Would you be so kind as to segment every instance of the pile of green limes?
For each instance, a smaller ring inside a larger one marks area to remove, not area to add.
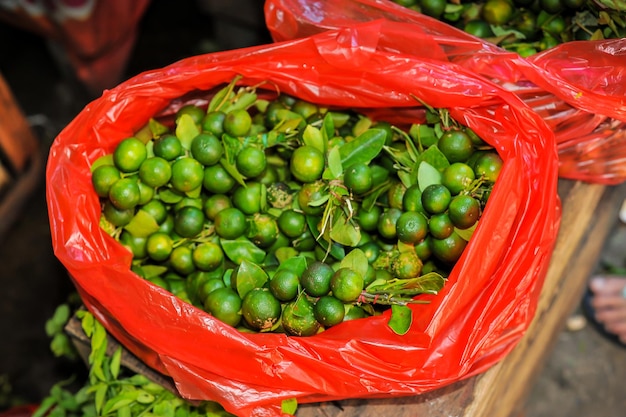
[[[279,332],[301,336],[311,335],[347,320],[378,314],[391,305],[406,306],[420,293],[437,293],[462,253],[477,224],[503,163],[497,153],[471,130],[456,123],[445,110],[425,108],[425,121],[400,128],[383,121],[375,121],[353,110],[327,108],[289,96],[260,94],[258,87],[237,87],[237,78],[202,105],[189,104],[180,108],[170,120],[154,118],[133,136],[121,140],[112,152],[99,158],[92,164],[92,183],[102,205],[101,226],[133,253],[132,268],[137,274],[242,331]]]
[[[468,1],[432,0],[392,0],[397,4],[413,9],[459,28],[471,34],[490,41],[523,56],[528,56],[565,42],[576,40],[591,40],[622,38],[626,35],[626,2],[622,0],[490,0]]]

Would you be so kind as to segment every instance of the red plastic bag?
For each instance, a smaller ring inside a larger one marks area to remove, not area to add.
[[[51,147],[47,169],[47,197],[54,252],[70,274],[86,306],[122,344],[150,366],[172,377],[183,398],[217,400],[229,411],[240,416],[279,416],[281,400],[295,398],[302,403],[339,399],[419,394],[482,372],[506,355],[523,335],[533,316],[561,218],[557,193],[557,157],[553,134],[541,119],[513,95],[455,65],[377,50],[377,46],[388,28],[388,22],[380,21],[329,32],[298,40],[188,58],[161,69],[145,72],[123,83],[90,104],[60,133]],[[388,328],[389,314],[343,323],[312,337],[291,337],[274,333],[250,334],[239,332],[129,271],[132,255],[99,227],[100,204],[90,182],[90,164],[147,123],[150,117],[169,112],[186,101],[231,81],[239,73],[243,83],[253,85],[269,80],[281,92],[327,106],[354,108],[375,114],[393,112],[412,121],[411,114],[420,114],[413,95],[436,107],[449,108],[452,117],[470,127],[498,150],[505,163],[472,239],[441,292],[427,304],[414,306],[414,321],[407,335],[399,336]]]
[[[545,119],[554,132],[558,146],[561,177],[614,185],[626,180],[626,39],[569,42],[540,53],[524,58],[440,21],[386,0],[328,0],[320,3],[307,0],[267,0],[265,4],[266,23],[274,40],[281,41],[303,37],[326,30],[344,27],[357,23],[380,19],[385,19],[395,23],[397,30],[381,46],[384,50],[413,54],[422,57],[454,62],[501,85],[516,94]]]

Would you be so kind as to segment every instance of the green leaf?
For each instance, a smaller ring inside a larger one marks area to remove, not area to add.
[[[307,124],[303,133],[302,138],[305,145],[314,147],[320,151],[320,152],[325,153],[324,139],[321,131],[315,127],[309,124]]]
[[[237,268],[236,277],[236,289],[240,297],[243,299],[247,293],[253,289],[262,287],[268,280],[268,275],[260,266],[255,263],[243,260]]]
[[[349,268],[358,273],[363,277],[365,277],[367,273],[368,267],[368,260],[364,252],[360,249],[357,248],[350,251],[340,263],[340,267],[345,268]]]
[[[397,171],[397,173],[399,178],[403,185],[407,188],[411,187],[415,183],[416,179],[415,176],[408,172],[403,170]]]
[[[316,238],[318,243],[325,251],[329,251],[329,243],[327,240],[318,238],[319,233],[317,229],[317,225],[321,219],[320,217],[316,216],[306,216],[307,222],[308,227],[311,232]],[[335,259],[342,260],[345,256],[345,249],[340,245],[330,245],[330,253]]]
[[[123,407],[131,404],[136,401],[138,394],[139,393],[136,390],[123,392],[106,401],[102,410],[102,415],[107,415]]]
[[[112,153],[108,153],[108,154],[102,156],[95,160],[92,164],[89,170],[93,173],[94,170],[100,166],[109,165],[114,166],[113,158],[113,154]]]
[[[167,133],[169,130],[167,127],[156,120],[152,118],[148,121],[148,126],[152,134],[152,137],[155,138],[159,137]]]
[[[135,215],[128,224],[124,226],[125,230],[135,237],[142,238],[148,237],[150,235],[159,230],[159,225],[155,219],[149,213],[144,210],[138,210]]]
[[[56,401],[55,398],[51,397],[46,397],[46,398],[42,400],[38,407],[32,415],[32,417],[43,417],[47,415],[48,415],[49,410],[50,410],[56,405]]]
[[[297,410],[298,403],[296,398],[289,398],[291,399],[286,399],[281,402],[281,409],[282,413],[290,415],[295,415],[295,414]]]
[[[201,195],[204,187],[200,186],[196,188],[187,192],[185,192],[185,195],[190,198],[199,198]]]
[[[168,266],[160,265],[147,264],[140,267],[142,274],[142,278],[148,279],[163,275],[163,274],[169,270]]]
[[[225,158],[229,163],[234,164],[236,156],[240,151],[243,147],[242,142],[237,138],[231,136],[227,134],[222,134],[222,142],[223,142]]]
[[[445,283],[446,279],[436,272],[431,272],[414,278],[406,279],[401,279],[395,278],[376,286],[372,285],[368,286],[368,293],[380,295],[389,295],[393,296],[402,295],[412,297],[419,294],[437,294],[441,289]]]
[[[403,335],[407,333],[410,328],[412,321],[412,313],[411,309],[407,306],[403,305],[391,305],[391,314],[389,322],[388,320],[388,325],[395,333],[399,335]]]
[[[47,336],[52,336],[56,333],[60,332],[68,321],[70,316],[70,310],[69,305],[65,304],[60,304],[56,309],[52,317],[46,321],[45,327]]]
[[[289,260],[297,256],[298,256],[299,252],[295,249],[292,247],[279,247],[274,251],[274,255],[279,264],[281,264],[288,260]]]
[[[116,417],[132,417],[131,407],[128,405],[122,407],[117,410]]]
[[[338,179],[343,173],[343,168],[340,153],[338,147],[334,147],[328,151],[328,166],[331,177],[327,179]]]
[[[121,364],[122,352],[121,346],[118,346],[118,347],[113,354],[111,358],[110,368],[112,377],[117,380],[119,373]]]
[[[479,222],[478,220],[474,225],[469,228],[465,229],[460,229],[456,228],[454,229],[457,234],[464,240],[468,242],[469,242]]]
[[[342,145],[339,149],[342,165],[344,170],[356,163],[368,163],[377,156],[379,155],[384,145],[386,137],[386,133],[384,130],[372,128],[367,130],[353,140]]]
[[[442,174],[430,164],[424,161],[419,164],[418,170],[417,177],[419,187],[422,192],[428,185],[436,184],[440,184],[442,179]]]
[[[254,104],[257,99],[257,93],[250,91],[242,90],[242,92],[238,93],[235,97],[233,102],[228,105],[227,107],[222,110],[226,113],[230,112],[234,110],[242,109],[246,109]]]
[[[185,196],[170,188],[163,188],[158,190],[158,197],[163,203],[168,204],[175,204],[183,200],[184,197]]]
[[[184,149],[189,150],[191,147],[192,140],[201,132],[191,116],[188,114],[182,114],[178,119],[176,127],[176,135],[179,139]]]
[[[74,356],[74,351],[71,343],[69,339],[66,334],[62,333],[56,333],[52,338],[50,345],[50,348],[55,357],[67,356],[72,357]]]
[[[234,240],[230,240],[220,239],[220,243],[224,252],[229,259],[236,264],[241,264],[244,260],[259,264],[261,264],[266,257],[266,253],[245,237],[240,237]]]
[[[307,262],[305,256],[296,256],[285,260],[278,265],[277,271],[285,269],[294,272],[299,276],[303,273],[307,266]]]
[[[106,395],[108,388],[107,384],[103,383],[100,383],[94,386],[95,390],[95,406],[98,413],[98,415],[100,415],[106,399]]]
[[[155,396],[144,390],[138,390],[137,402],[141,404],[150,404],[154,402],[155,400]]]
[[[360,115],[359,118],[355,124],[353,128],[353,133],[355,136],[359,136],[364,133],[369,129],[371,128],[373,123],[372,120],[367,117]]]
[[[100,323],[96,323],[94,327],[93,333],[91,337],[91,345],[92,353],[100,351],[106,350],[106,346],[107,342],[106,337],[106,332],[104,328]]]
[[[416,161],[416,167],[423,161],[428,163],[435,168],[441,172],[450,165],[449,161],[437,146],[432,146],[419,155]]]
[[[87,336],[91,338],[92,335],[94,331],[95,323],[95,319],[91,313],[85,311],[81,321],[81,325],[82,329]]]
[[[329,112],[325,114],[322,124],[322,128],[321,131],[323,136],[325,149],[327,149],[329,141],[333,138],[335,130],[335,118],[332,116],[336,113]],[[339,113],[336,114],[339,115]]]
[[[224,168],[240,185],[245,186],[246,186],[245,182],[245,178],[243,176],[238,170],[235,164],[230,162],[227,158],[221,158],[220,163]]]
[[[290,133],[298,129],[301,123],[305,123],[304,119],[300,114],[287,109],[281,109],[276,111],[277,119],[281,121],[272,129],[277,132]]]
[[[237,82],[243,77],[241,75],[237,75],[229,84],[218,91],[212,98],[208,105],[207,112],[211,112],[221,110],[224,105],[228,102],[228,100],[234,96],[233,92]]]
[[[338,129],[342,127],[350,120],[351,116],[348,112],[342,112],[330,111],[326,114],[332,118],[333,125],[331,130],[329,132],[329,138],[331,137],[336,127]]]
[[[348,221],[347,217],[343,211],[338,211],[338,214],[335,219],[330,231],[330,238],[334,241],[344,246],[353,247],[357,246],[361,238],[360,231],[352,222]]]

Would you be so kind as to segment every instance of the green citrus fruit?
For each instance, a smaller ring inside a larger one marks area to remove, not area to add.
[[[403,199],[403,210],[406,211],[419,212],[424,214],[426,213],[423,207],[421,198],[422,194],[418,184],[414,184],[407,188],[404,194]]]
[[[285,302],[295,299],[299,292],[300,284],[298,275],[293,271],[285,269],[282,269],[277,271],[272,277],[269,284],[269,288],[270,290],[278,300]]]
[[[306,231],[307,227],[306,218],[303,213],[298,212],[292,209],[287,209],[282,211],[277,220],[278,228],[279,226],[280,231],[290,238],[295,238],[301,235]]]
[[[344,183],[348,189],[358,196],[369,191],[372,187],[372,175],[370,167],[364,163],[358,163],[350,166],[344,173]]]
[[[328,295],[319,298],[314,305],[314,315],[317,321],[324,326],[329,327],[342,323],[345,316],[345,307],[342,301],[332,296]]]
[[[215,232],[222,238],[230,240],[235,239],[243,235],[247,227],[246,219],[244,213],[234,207],[221,210],[216,216],[214,222]]]
[[[358,224],[363,231],[372,232],[377,230],[378,224],[379,219],[382,213],[381,207],[377,205],[373,205],[368,211],[363,208],[359,208],[357,211],[356,218]]]
[[[220,159],[224,153],[224,149],[222,143],[215,135],[208,133],[201,133],[194,138],[191,143],[190,148],[191,155],[203,165],[208,166],[216,164]]]
[[[325,165],[324,154],[319,150],[312,146],[305,145],[298,148],[292,154],[290,162],[290,170],[293,176],[299,181],[305,183],[311,183],[321,178]]]
[[[231,191],[237,183],[234,177],[231,176],[221,164],[214,164],[216,165],[209,166],[204,169],[202,184],[205,190],[215,194],[225,194]]]
[[[353,302],[357,300],[363,290],[364,284],[364,279],[358,272],[346,267],[340,267],[332,276],[330,282],[330,286],[333,296],[345,303]]]
[[[178,246],[173,249],[170,255],[169,259],[169,263],[172,268],[176,272],[181,275],[186,276],[190,274],[196,270],[192,257],[192,252],[191,248],[185,245],[186,246]]]
[[[180,141],[175,135],[167,134],[155,140],[153,146],[153,151],[155,155],[164,159],[168,161],[172,161],[182,155],[183,151],[182,143]]]
[[[201,124],[204,131],[212,134],[219,137],[224,133],[224,129],[223,125],[225,118],[225,113],[218,111],[211,111],[206,114],[203,118]]]
[[[476,178],[483,178],[488,181],[492,182],[496,181],[499,175],[503,165],[503,162],[500,156],[495,152],[488,152],[483,154],[475,161],[474,168]]]
[[[181,116],[185,114],[190,116],[195,124],[200,124],[206,112],[201,108],[193,104],[187,104],[178,109],[175,116],[176,124]]]
[[[317,333],[320,328],[320,324],[315,318],[314,309],[313,304],[304,297],[300,297],[293,301],[287,303],[284,308],[282,316],[282,326],[288,335],[297,336],[311,336]]]
[[[129,178],[121,178],[110,186],[108,197],[112,204],[119,210],[132,209],[140,203],[141,197],[139,186],[136,180]]]
[[[408,279],[417,277],[420,275],[422,268],[422,262],[415,252],[409,251],[411,252],[400,252],[397,256],[392,259],[391,267],[391,271],[394,276],[400,279]]]
[[[451,201],[448,210],[448,214],[451,221],[457,229],[466,229],[472,227],[478,219],[480,215],[480,205],[479,201],[472,197],[467,195],[457,195]]]
[[[216,289],[209,294],[206,298],[204,305],[205,310],[214,317],[228,325],[235,327],[240,324],[242,315],[241,311],[242,305],[242,300],[233,288],[224,287]]]
[[[147,157],[147,150],[145,144],[135,137],[130,137],[123,140],[118,144],[113,152],[113,160],[116,167],[122,172],[128,173],[137,171],[142,163]]]
[[[425,238],[428,231],[428,221],[424,215],[418,212],[407,211],[403,213],[397,220],[396,225],[397,237],[401,242],[409,244],[416,244]]]
[[[146,243],[146,250],[149,257],[156,261],[163,261],[168,259],[173,249],[173,241],[169,234],[161,232],[156,232],[148,236]]]
[[[205,219],[204,212],[200,208],[193,206],[186,206],[178,210],[174,215],[174,231],[182,237],[193,237],[199,234],[203,230]]]
[[[474,152],[474,148],[472,140],[468,134],[463,130],[448,130],[438,139],[437,146],[450,163],[466,161],[472,154]]]
[[[319,181],[303,184],[297,195],[297,200],[300,208],[306,215],[319,215],[323,213],[325,206],[323,205],[311,205],[325,196],[326,187],[324,183]]]
[[[281,303],[267,288],[255,288],[248,292],[243,299],[242,304],[242,315],[247,324],[255,330],[264,331],[270,330],[277,322],[281,315]]]
[[[448,212],[444,212],[431,215],[429,219],[428,225],[429,231],[432,236],[437,239],[443,239],[449,236],[454,230],[454,225],[449,217]]]
[[[306,291],[306,293],[312,296],[317,297],[328,294],[330,291],[330,282],[335,270],[329,265],[319,261],[314,261],[304,271],[300,278],[301,287]]]
[[[271,215],[260,213],[256,213],[249,218],[248,219],[248,223],[246,235],[254,244],[263,249],[269,248],[278,239],[279,229],[275,218]]]
[[[507,0],[487,0],[484,4],[482,9],[481,16],[487,23],[498,26],[504,25],[510,21],[514,15],[515,9],[512,3]]]
[[[260,212],[263,204],[263,193],[264,187],[260,182],[248,181],[245,186],[239,186],[233,191],[232,198],[233,206],[237,208],[247,215],[251,215]]]
[[[138,174],[141,181],[145,184],[153,188],[165,186],[170,181],[172,173],[171,167],[168,161],[163,158],[155,156],[145,159],[141,165]]]
[[[448,188],[453,196],[460,193],[460,192],[469,188],[475,178],[475,174],[472,168],[465,163],[459,162],[455,162],[445,168],[442,174],[442,184]]]
[[[223,124],[224,131],[230,135],[235,137],[244,136],[248,134],[252,125],[252,119],[250,115],[247,110],[243,109],[235,109],[226,114]]]
[[[195,266],[202,271],[212,271],[218,268],[224,260],[224,254],[219,244],[212,242],[204,242],[194,248],[192,254],[192,259]]]
[[[172,169],[171,184],[175,190],[185,193],[196,189],[202,186],[204,177],[204,168],[202,164],[195,159],[190,157],[183,157],[176,160],[172,165]]]
[[[133,218],[135,214],[134,208],[126,209],[119,209],[113,205],[113,203],[108,199],[103,205],[103,216],[114,226],[119,227],[127,225]]]
[[[101,165],[94,170],[92,174],[92,184],[96,193],[100,197],[108,197],[109,191],[111,187],[117,180],[121,179],[121,175],[119,170],[115,166],[111,165]]]
[[[449,263],[454,263],[460,258],[467,244],[467,242],[459,236],[456,232],[452,232],[451,235],[444,239],[431,239],[431,245],[432,251],[434,256],[442,261]]]
[[[267,165],[267,162],[265,154],[263,150],[254,146],[246,146],[236,155],[236,166],[239,172],[244,176],[248,178],[258,177],[265,169]]]
[[[204,212],[207,218],[212,221],[215,220],[216,215],[223,209],[232,207],[232,203],[230,199],[227,195],[223,194],[211,194],[205,201],[204,199],[203,208]]]
[[[472,35],[482,38],[486,38],[493,37],[494,34],[489,23],[481,19],[476,19],[470,21],[466,23],[464,27],[464,31]]]
[[[449,189],[442,184],[431,184],[424,189],[421,197],[422,205],[427,212],[431,214],[436,214],[444,212],[448,207],[451,200],[451,194]]]

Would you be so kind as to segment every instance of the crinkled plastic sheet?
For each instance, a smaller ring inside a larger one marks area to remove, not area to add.
[[[280,401],[295,397],[300,403],[349,398],[370,398],[423,393],[482,372],[504,357],[524,334],[533,316],[558,229],[560,214],[556,183],[558,164],[554,136],[543,120],[513,94],[453,64],[378,49],[387,32],[385,21],[366,23],[287,42],[187,58],[166,67],[141,74],[108,91],[84,108],[54,141],[49,153],[46,190],[54,252],[71,276],[86,306],[116,339],[148,365],[172,377],[182,397],[195,400],[216,400],[238,416],[280,416]],[[503,169],[472,239],[439,295],[425,297],[430,303],[413,306],[414,319],[408,334],[399,337],[387,327],[388,314],[347,322],[312,337],[289,337],[283,334],[243,334],[130,272],[131,255],[99,227],[100,205],[90,183],[90,165],[96,158],[112,151],[117,143],[146,124],[150,118],[179,104],[187,96],[209,91],[232,80],[237,75],[242,75],[241,83],[251,85],[271,80],[269,87],[321,105],[360,109],[374,115],[396,109],[398,116],[408,122],[416,106],[415,95],[434,107],[448,108],[454,118],[473,129],[496,148],[504,160]]]
[[[384,19],[394,23],[395,29],[381,44],[381,48],[415,55],[421,58],[454,62],[501,85],[516,94],[545,119],[554,132],[559,149],[560,177],[612,185],[626,181],[626,63],[626,39],[568,42],[526,58],[522,57],[435,19],[386,0],[267,0],[265,4],[266,23],[274,40],[280,41],[293,39],[362,22]]]

